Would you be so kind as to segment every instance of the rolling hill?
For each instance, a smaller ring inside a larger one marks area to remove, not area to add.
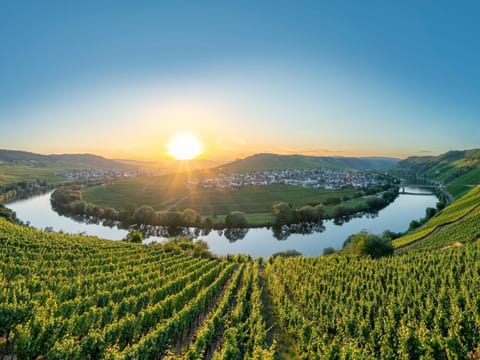
[[[459,197],[469,191],[471,187],[480,183],[480,149],[471,149],[473,150],[454,151],[450,151],[437,156],[410,157],[399,162],[390,172],[409,181],[420,182],[438,182],[446,185],[447,190],[455,197]]]
[[[35,167],[69,167],[92,168],[114,168],[118,169],[122,168],[131,167],[124,163],[113,160],[107,159],[101,156],[89,154],[56,154],[46,155],[23,151],[10,150],[0,149],[0,162],[4,165],[23,165]]]
[[[382,170],[387,169],[397,164],[399,160],[394,158],[372,157],[359,158],[349,157],[332,157],[316,156],[294,155],[282,155],[267,153],[260,153],[218,167],[222,172],[233,173],[242,173],[263,170],[298,169],[323,168],[337,169],[366,170]]]
[[[4,185],[13,184],[21,181],[38,179],[53,184],[64,182],[65,178],[64,174],[76,170],[94,170],[98,169],[117,170],[126,170],[133,169],[134,166],[105,158],[100,156],[89,154],[65,154],[45,155],[23,151],[5,150],[0,150],[0,185]]]

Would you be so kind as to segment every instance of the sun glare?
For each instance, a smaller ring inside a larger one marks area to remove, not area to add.
[[[198,139],[193,135],[183,133],[185,134],[178,134],[172,139],[168,145],[168,153],[172,156],[179,160],[188,160],[192,159],[197,156],[202,152],[202,147]]]

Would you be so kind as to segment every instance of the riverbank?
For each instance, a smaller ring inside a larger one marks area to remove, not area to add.
[[[321,226],[306,225],[293,227],[283,226],[280,233],[275,233],[274,229],[265,227],[248,229],[204,230],[192,227],[184,228],[158,229],[158,233],[147,238],[145,242],[160,242],[172,236],[181,235],[203,240],[207,242],[212,252],[223,255],[232,254],[246,254],[256,257],[262,256],[267,257],[278,252],[294,249],[306,256],[312,256],[323,255],[323,248],[330,247],[341,250],[344,241],[347,237],[364,229],[372,233],[379,234],[388,229],[395,232],[404,232],[408,227],[411,220],[424,217],[426,208],[435,206],[437,199],[434,195],[430,196],[400,195],[389,205],[375,214],[365,214],[360,217],[350,219],[342,223],[336,223],[331,220],[324,220]],[[15,201],[7,205],[11,210],[15,211],[19,219],[35,228],[76,234],[81,233],[111,240],[122,240],[128,232],[111,223],[105,227],[103,222],[95,224],[82,222],[58,214],[52,209],[50,201],[50,193],[24,200]]]
[[[234,210],[228,214],[216,215],[207,215],[197,212],[194,208],[157,210],[148,205],[137,206],[128,204],[121,208],[104,207],[84,199],[84,195],[90,188],[82,186],[72,186],[59,188],[52,195],[52,206],[60,214],[77,218],[82,218],[86,221],[108,221],[119,222],[125,227],[133,225],[170,226],[191,226],[204,229],[249,228],[287,225],[306,222],[318,222],[331,219],[341,221],[356,214],[377,212],[392,202],[398,195],[398,187],[392,184],[385,184],[361,189],[348,188],[335,191],[320,189],[307,189],[296,186],[282,186],[279,193],[278,186],[261,186],[241,190],[250,197],[239,198],[237,190],[227,193],[220,194],[222,199],[228,198],[230,202],[235,197],[239,204],[250,209],[256,202],[255,194],[259,194],[260,187],[264,198],[258,201],[264,204],[260,207],[271,212],[250,213]],[[291,202],[284,201],[286,192],[299,206],[294,208]],[[305,190],[312,196],[317,193],[316,197],[304,197]],[[212,201],[219,195],[207,197]],[[265,204],[267,200],[272,202],[267,208]],[[302,203],[298,198],[302,192]],[[277,190],[272,192],[272,187]],[[95,185],[94,189],[100,188]],[[207,200],[203,199],[202,204]]]

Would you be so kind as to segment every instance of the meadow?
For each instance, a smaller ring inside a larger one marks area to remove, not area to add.
[[[12,184],[27,180],[39,180],[44,181],[50,184],[59,184],[66,181],[64,174],[72,169],[64,167],[35,167],[27,165],[8,165],[0,163],[0,186],[5,185]]]
[[[264,214],[271,213],[273,202],[286,202],[297,208],[312,203],[320,203],[331,197],[351,197],[358,191],[352,188],[337,190],[317,189],[300,186],[278,185],[253,186],[243,187],[239,189],[223,190],[210,188],[190,187],[174,176],[138,178],[117,181],[103,185],[86,188],[82,190],[84,200],[102,207],[121,209],[130,204],[138,206],[143,205],[151,206],[156,210],[164,210],[173,209],[182,210],[190,208],[205,216],[225,215],[233,211],[241,211],[247,214]]]

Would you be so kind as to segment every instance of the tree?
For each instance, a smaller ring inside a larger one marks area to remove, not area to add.
[[[319,220],[318,213],[316,208],[309,205],[308,205],[298,209],[297,213],[298,213],[299,220],[309,222],[314,222]]]
[[[199,223],[201,219],[199,214],[194,210],[189,208],[188,208],[184,210],[182,214],[182,221],[183,221],[185,225],[190,226],[195,225]]]
[[[439,211],[444,209],[446,205],[445,203],[446,202],[440,201],[436,203],[436,207],[438,211]]]
[[[349,236],[345,242],[343,247],[345,252],[352,253],[360,255],[369,256],[373,258],[378,258],[384,256],[393,255],[394,249],[390,241],[379,236],[369,233],[365,230],[363,230],[356,234]]]
[[[225,221],[225,225],[228,227],[237,227],[239,228],[248,226],[248,222],[244,213],[240,211],[233,211],[228,215],[226,216]]]
[[[346,216],[349,215],[349,211],[345,206],[339,205],[333,209],[333,218],[338,219]]]
[[[323,255],[328,255],[333,254],[335,253],[335,249],[334,248],[329,246],[330,247],[325,247],[323,250]]]
[[[315,208],[317,212],[318,219],[320,220],[324,218],[325,212],[325,208],[323,204],[318,204],[320,205],[316,205]]]
[[[409,231],[413,230],[421,226],[421,223],[417,220],[412,220],[409,225]]]
[[[291,205],[285,202],[276,202],[278,203],[274,203],[272,207],[272,211],[276,218],[276,223],[280,225],[281,224],[290,224],[295,222],[296,221],[296,217],[295,213],[292,208]]]
[[[210,257],[212,256],[209,250],[209,247],[207,242],[200,240],[198,240],[193,243],[192,256],[197,257]]]
[[[135,223],[140,224],[144,224],[153,225],[154,222],[156,218],[154,210],[152,207],[144,205],[139,208],[134,212],[133,216]]]
[[[426,219],[430,219],[431,218],[435,215],[437,210],[435,208],[429,207],[426,210]]]
[[[143,235],[140,231],[133,229],[131,229],[126,236],[122,241],[133,243],[142,243],[143,241]]]
[[[204,228],[211,229],[213,225],[213,222],[211,218],[210,217],[206,217],[205,219],[204,217],[203,226]]]

